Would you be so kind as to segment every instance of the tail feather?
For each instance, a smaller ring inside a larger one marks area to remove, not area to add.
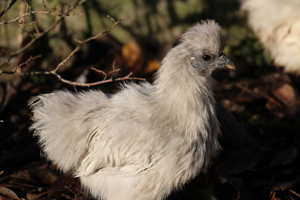
[[[88,135],[92,128],[88,122],[83,123],[82,117],[95,107],[103,106],[108,100],[107,96],[101,92],[92,90],[87,92],[79,93],[72,93],[68,91],[59,91],[49,94],[40,95],[29,100],[29,105],[33,112],[32,123],[30,130],[34,131],[34,135],[38,136],[41,145],[48,158],[61,169],[65,172],[76,170],[87,153],[87,141]]]

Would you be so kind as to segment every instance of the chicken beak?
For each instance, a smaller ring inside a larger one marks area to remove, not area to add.
[[[217,62],[217,66],[220,67],[225,68],[223,67],[231,69],[236,70],[236,68],[232,61],[226,56],[224,54],[220,56]]]

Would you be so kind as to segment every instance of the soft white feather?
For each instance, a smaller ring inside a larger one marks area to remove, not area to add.
[[[300,11],[300,1],[298,0],[242,0],[242,9],[247,11],[249,24],[250,24],[260,40],[265,47],[270,53],[276,64],[280,66],[284,66],[286,72],[300,74]]]

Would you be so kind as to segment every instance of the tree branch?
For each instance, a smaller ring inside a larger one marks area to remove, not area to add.
[[[0,67],[1,67],[9,63],[12,58],[23,52],[29,48],[32,44],[42,37],[47,33],[53,29],[60,22],[62,18],[60,18],[60,19],[54,22],[49,28],[44,31],[40,33],[35,37],[28,43],[23,47],[15,52],[11,53],[8,58],[8,59],[1,63],[0,62]],[[73,6],[68,6],[66,13],[62,13],[60,12],[57,14],[51,12],[47,7],[44,2],[43,0],[43,3],[44,7],[48,9],[48,11],[34,11],[26,13],[12,20],[0,23],[0,25],[2,24],[6,24],[10,22],[16,21],[23,17],[24,17],[27,15],[37,13],[52,14],[57,16],[64,17],[69,16],[77,6],[84,2],[85,1],[76,0]],[[75,14],[77,15],[76,12]],[[82,13],[81,11],[80,13]]]
[[[16,0],[12,0],[9,4],[4,10],[0,12],[0,17],[2,17],[14,4],[18,1]]]
[[[110,28],[105,31],[101,32],[98,34],[83,41],[76,41],[79,43],[77,47],[61,62],[60,62],[54,70],[50,71],[25,72],[16,72],[16,70],[8,71],[1,71],[0,69],[0,74],[23,75],[52,75],[56,76],[58,80],[64,83],[75,86],[79,86],[88,87],[102,84],[116,81],[131,80],[138,80],[143,81],[146,79],[135,77],[131,77],[132,73],[131,73],[126,76],[114,79],[114,78],[107,79],[107,77],[113,73],[117,72],[121,69],[115,69],[115,62],[113,63],[112,68],[113,68],[110,72],[106,73],[104,71],[93,68],[91,68],[92,70],[97,72],[103,74],[104,76],[103,80],[95,82],[89,83],[81,83],[68,80],[65,79],[61,77],[62,76],[56,72],[74,55],[74,54],[80,50],[82,45],[87,42],[95,39],[102,35],[107,33],[112,30],[115,26],[125,19],[129,18],[129,15],[128,17],[124,17],[119,20],[115,20],[109,16],[107,16],[110,20],[114,22],[114,23]],[[20,66],[27,64],[31,61],[31,60],[41,56],[37,56],[35,57],[30,57],[28,60],[18,66]],[[11,55],[16,55],[21,52],[23,51],[23,50],[27,45],[26,46]],[[49,29],[55,27],[54,23]],[[45,34],[46,31],[42,33]],[[41,34],[38,36],[41,37]],[[47,31],[49,31],[48,28]]]
[[[42,37],[47,33],[53,29],[61,20],[60,18],[59,20],[58,20],[52,24],[49,28],[39,34],[23,47],[15,52],[11,53],[8,58],[8,59],[1,63],[0,66],[1,67],[9,63],[10,60],[14,57],[18,55],[26,50],[36,41]]]
[[[65,17],[70,16],[70,13],[74,10],[69,10],[65,13],[61,13],[59,10],[59,13],[54,13],[50,11],[33,11],[25,13],[22,15],[10,20],[2,22],[0,22],[0,25],[6,24],[17,21],[22,18],[23,18],[28,15],[31,15],[36,13],[43,14],[48,14],[61,17]],[[84,12],[78,12],[80,13],[75,13],[71,15],[82,17],[82,13]]]
[[[101,32],[95,36],[93,37],[91,37],[83,41],[77,40],[78,43],[82,44],[87,42],[91,40],[93,40],[104,34],[105,34],[112,30],[117,25],[122,21],[129,18],[131,16],[128,16],[124,17],[117,21],[114,19],[109,15],[107,15],[107,19],[108,17],[111,21],[115,22],[114,23],[110,28],[103,32]]]

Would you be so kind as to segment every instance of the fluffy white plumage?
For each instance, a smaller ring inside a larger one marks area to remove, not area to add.
[[[124,85],[121,91],[109,97],[100,91],[91,90],[79,93],[72,93],[68,91],[59,91],[34,97],[29,104],[33,111],[33,123],[31,128],[38,137],[44,151],[49,159],[65,172],[71,172],[80,178],[82,184],[94,197],[109,200],[160,200],[167,196],[171,191],[181,186],[194,177],[201,171],[205,172],[212,157],[214,157],[220,148],[217,139],[219,132],[219,126],[215,113],[213,91],[213,81],[210,75],[214,69],[222,67],[234,68],[233,64],[222,52],[224,45],[224,41],[221,29],[212,19],[197,24],[191,28],[182,36],[181,43],[170,51],[163,61],[162,66],[153,85],[148,83]]]
[[[247,11],[249,24],[253,27],[254,32],[255,32],[266,49],[270,51],[272,57],[277,65],[285,67],[285,71],[293,73],[300,74],[300,1],[298,0],[242,0],[242,9]]]

